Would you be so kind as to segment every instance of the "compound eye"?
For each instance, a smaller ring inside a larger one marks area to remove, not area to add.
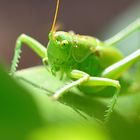
[[[63,40],[61,43],[62,48],[63,47],[67,46],[69,42],[67,40]]]

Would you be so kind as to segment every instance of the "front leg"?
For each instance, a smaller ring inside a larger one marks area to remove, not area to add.
[[[14,55],[12,62],[11,71],[10,69],[10,74],[13,75],[16,71],[17,66],[19,61],[21,50],[22,45],[23,43],[27,45],[28,45],[28,47],[32,49],[38,56],[42,58],[42,59],[47,57],[47,51],[45,47],[37,41],[34,39],[24,34],[23,34],[19,36],[16,42],[15,50]]]
[[[120,85],[118,81],[106,78],[96,77],[91,77],[86,73],[78,70],[74,70],[70,73],[70,77],[76,79],[76,81],[74,81],[68,85],[64,86],[63,88],[59,90],[53,95],[53,99],[55,99],[55,100],[62,96],[63,94],[73,87],[80,85],[89,86],[95,87],[96,88],[98,86],[111,86],[116,87],[117,90],[108,106],[108,109],[106,110],[105,117],[105,121],[106,123],[109,119],[111,115],[117,100],[118,94],[119,96]]]
[[[61,89],[56,92],[53,96],[53,99],[57,100],[59,98],[70,89],[73,87],[74,87],[81,84],[82,83],[86,81],[88,81],[88,80],[90,76],[86,73],[81,71],[75,70],[73,70],[70,74],[71,77],[75,71],[77,73],[81,76],[79,77],[78,78],[76,81],[74,81],[71,83],[65,86]]]

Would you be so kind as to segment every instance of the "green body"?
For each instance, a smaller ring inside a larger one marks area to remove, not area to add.
[[[80,35],[68,33],[69,32],[67,32],[59,31],[54,34],[55,40],[54,40],[50,37],[51,38],[49,42],[47,47],[47,51],[48,61],[51,68],[55,71],[63,71],[67,73],[71,72],[70,71],[75,69],[80,70],[87,73],[92,76],[100,76],[101,72],[107,67],[112,64],[122,59],[123,57],[122,53],[116,48],[112,46],[110,46],[100,41],[96,38],[89,36]],[[64,44],[62,43],[65,42]]]

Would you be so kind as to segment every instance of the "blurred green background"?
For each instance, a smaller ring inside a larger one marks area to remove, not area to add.
[[[0,58],[4,65],[0,66],[0,140],[122,140],[126,139],[131,140],[135,140],[139,139],[140,123],[140,63],[136,63],[130,71],[123,76],[128,81],[128,85],[122,82],[122,90],[125,94],[119,97],[115,110],[107,127],[103,127],[102,122],[104,113],[107,104],[110,99],[98,98],[91,98],[79,95],[79,92],[72,92],[63,96],[59,102],[54,102],[47,96],[50,92],[46,92],[44,88],[53,92],[54,92],[64,84],[59,79],[54,77],[42,67],[29,68],[18,72],[17,75],[21,77],[15,81],[9,76],[7,71],[2,67],[9,67],[13,53],[14,46],[16,38],[22,33],[28,34],[37,39],[45,45],[47,42],[47,36],[49,32],[53,17],[55,4],[55,0],[42,0],[18,1],[16,0],[10,1],[5,0],[0,2],[0,31],[1,40],[0,43]],[[62,0],[59,13],[58,20],[61,25],[61,29],[67,31],[72,30],[76,32],[76,33],[85,34],[96,36],[102,40],[109,38],[135,20],[140,17],[140,1],[132,0],[120,0],[116,1],[112,0],[103,1],[99,0],[88,0],[84,1],[76,0],[67,1]],[[118,44],[118,48],[126,55],[131,53],[140,47],[140,32],[136,32],[127,39]],[[25,46],[23,49],[22,59],[20,63],[20,68],[30,67],[34,65],[40,65],[40,60],[36,55]],[[27,83],[30,81],[34,83],[35,85]],[[24,78],[29,81],[27,82]]]

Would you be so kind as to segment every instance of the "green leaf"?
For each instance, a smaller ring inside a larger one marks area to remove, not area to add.
[[[133,91],[133,93],[125,94],[119,97],[115,110],[109,123],[108,128],[110,132],[110,137],[105,128],[101,126],[100,120],[103,120],[104,113],[106,106],[110,100],[110,98],[96,97],[87,96],[75,89],[70,92],[66,93],[59,101],[53,101],[50,96],[57,90],[64,86],[65,82],[59,80],[59,77],[55,77],[43,67],[40,67],[35,67],[23,70],[17,72],[16,77],[12,78],[0,67],[0,86],[1,84],[0,93],[0,139],[5,140],[18,139],[33,140],[44,140],[48,139],[55,140],[62,140],[66,138],[69,140],[79,140],[92,140],[93,138],[97,140],[109,140],[110,138],[114,140],[129,139],[136,138],[139,133],[138,131],[140,128],[140,118],[139,120],[140,112],[140,92],[134,88],[130,88],[129,92]],[[134,77],[133,81],[138,82]],[[122,81],[122,86],[126,87]],[[132,136],[128,135],[131,134]]]
[[[37,92],[30,91],[24,88],[20,85],[19,86],[19,81],[16,81],[11,78],[0,66],[0,139],[5,140],[21,140],[26,138],[32,131],[44,126],[57,123],[63,122],[72,122],[76,121],[79,122],[84,120],[83,118],[72,109],[69,107],[58,102],[55,102],[51,100],[44,93],[43,95],[42,90],[38,93],[39,89],[35,91]]]
[[[59,76],[54,76],[43,67],[42,66],[40,67],[35,67],[19,71],[20,72],[17,72],[18,79],[24,84],[26,88],[32,92],[34,94],[38,94],[39,96],[44,95],[50,95],[50,96],[54,93],[59,89],[61,88],[66,84],[65,81],[61,81]],[[88,116],[94,119],[96,118],[101,119],[103,120],[104,116],[104,112],[106,108],[106,104],[97,98],[92,98],[84,95],[84,94],[77,90],[74,90],[63,95],[63,97],[58,101],[62,104],[72,108],[78,112],[82,112],[78,114],[84,115],[81,114],[85,114],[85,118],[88,114]]]
[[[132,81],[129,75],[125,80],[131,81],[127,86],[127,83],[121,82],[123,90],[123,92],[127,91],[124,95],[120,96],[118,100],[118,104],[116,105],[115,110],[109,123],[109,128],[111,132],[111,135],[112,139],[126,139],[124,138],[131,139],[133,135],[133,137],[138,137],[136,136],[140,133],[137,131],[140,127],[140,118],[139,120],[140,112],[140,92],[137,90],[129,90],[129,86],[135,81],[137,84],[137,80],[134,78]],[[111,99],[87,96],[78,91],[72,91],[74,92],[69,92],[65,94],[64,95],[59,101],[59,102],[62,106],[64,105],[68,107],[64,112],[70,107],[71,109],[76,111],[78,116],[79,115],[87,120],[93,120],[99,122],[95,119],[103,120],[104,112],[106,110],[106,106],[110,100]],[[34,94],[38,94],[39,96],[46,95],[44,96],[50,95],[63,86],[64,86],[65,83],[59,80],[59,77],[55,77],[43,67],[42,66],[40,67],[36,67],[23,70],[18,72],[16,76],[20,76],[20,80],[26,87],[29,90]],[[125,129],[124,134],[125,135],[120,135],[124,129]],[[132,136],[128,135],[127,131],[131,132]],[[52,92],[48,92],[44,90],[44,88],[51,91]],[[118,131],[117,130],[118,137],[116,137],[116,127]],[[44,108],[48,107],[46,106],[46,104]],[[123,126],[122,128],[122,124],[124,124]],[[27,81],[24,80],[26,79]],[[29,83],[31,82],[32,84]],[[126,88],[127,90],[124,89]]]
[[[61,140],[67,137],[71,140],[78,138],[84,140],[92,140],[94,135],[97,140],[108,140],[108,135],[101,129],[103,128],[98,127],[96,123],[87,116],[83,114],[74,110],[70,107],[57,101],[54,101],[46,95],[46,92],[39,88],[37,88],[26,82],[15,78],[11,78],[0,66],[0,86],[1,84],[0,93],[0,139],[3,140],[44,140],[48,139],[55,140]],[[28,77],[31,80],[35,82],[35,79],[38,78],[37,82],[42,83],[40,82],[44,79],[46,83],[46,77],[40,76],[40,79],[36,74],[41,72],[42,71],[37,68],[20,72],[19,74],[26,78]],[[80,129],[76,132],[80,133],[75,133],[77,129]],[[86,120],[89,119],[90,123]],[[81,132],[84,135],[80,135]],[[51,87],[50,90],[54,88]],[[88,118],[85,119],[85,116]],[[45,72],[44,76],[46,76]],[[68,133],[71,132],[71,134]],[[22,81],[22,85],[21,82]]]

